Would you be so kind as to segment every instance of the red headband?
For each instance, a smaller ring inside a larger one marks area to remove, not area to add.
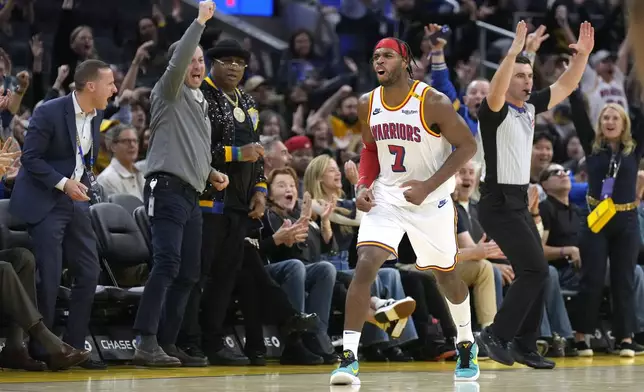
[[[376,46],[374,50],[382,48],[388,48],[394,51],[399,54],[404,58],[407,58],[407,52],[406,47],[394,38],[384,38],[379,41]]]

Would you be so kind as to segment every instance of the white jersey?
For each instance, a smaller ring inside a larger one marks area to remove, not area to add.
[[[585,94],[588,104],[588,115],[594,128],[598,123],[600,113],[604,106],[609,103],[615,103],[621,106],[628,112],[628,104],[624,87],[625,78],[624,75],[618,67],[615,67],[614,77],[610,83],[607,82],[601,77],[588,65],[581,80],[581,91]]]
[[[452,151],[452,146],[445,138],[430,128],[423,116],[422,105],[426,94],[432,88],[423,82],[415,81],[403,103],[395,107],[384,104],[382,87],[375,88],[371,93],[368,123],[377,146],[380,169],[380,173],[373,186],[375,199],[399,206],[408,206],[413,205],[406,201],[403,194],[406,189],[400,187],[404,182],[412,180],[424,181],[431,177],[443,164]],[[453,177],[440,186],[425,199],[424,204],[443,199],[450,198],[455,188],[455,178]]]

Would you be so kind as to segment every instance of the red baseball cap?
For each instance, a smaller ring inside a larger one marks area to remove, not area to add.
[[[287,148],[289,153],[302,149],[311,148],[312,146],[311,140],[307,136],[299,135],[298,136],[294,136],[285,141],[285,145]]]

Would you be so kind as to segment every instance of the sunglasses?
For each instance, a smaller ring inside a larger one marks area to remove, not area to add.
[[[542,176],[542,181],[545,181],[554,176],[559,176],[559,177],[563,176],[567,176],[570,174],[570,170],[558,169],[554,169],[556,170],[550,170],[545,173]]]

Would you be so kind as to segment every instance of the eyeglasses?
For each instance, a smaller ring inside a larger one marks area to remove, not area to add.
[[[225,68],[232,69],[245,69],[248,65],[243,62],[230,61],[228,60],[224,61],[217,59],[215,59],[216,62]]]
[[[119,144],[117,143],[129,144],[134,145],[139,143],[139,140],[137,139],[120,139],[113,142]]]

